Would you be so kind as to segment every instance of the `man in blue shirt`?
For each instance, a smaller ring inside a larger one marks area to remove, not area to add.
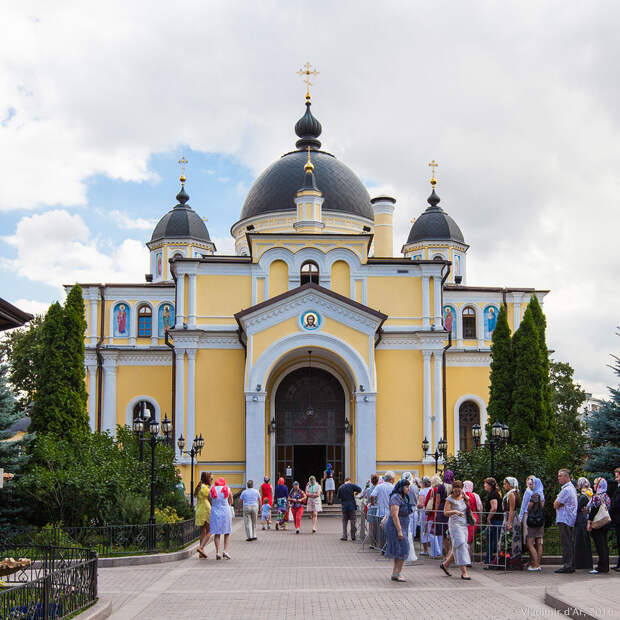
[[[247,538],[245,539],[248,541],[256,540],[256,535],[257,519],[260,501],[260,495],[258,491],[253,488],[253,480],[247,480],[247,487],[240,495],[240,499],[243,504],[243,512],[244,524]]]
[[[554,571],[557,573],[575,573],[575,559],[574,548],[575,544],[574,535],[574,527],[577,515],[577,508],[578,500],[576,490],[570,479],[570,472],[566,469],[560,469],[558,472],[558,481],[561,486],[561,489],[554,503],[554,507],[556,510],[556,522],[558,526],[563,553],[563,567]]]
[[[344,483],[339,488],[337,492],[337,497],[341,500],[343,535],[341,540],[347,541],[347,524],[350,520],[351,541],[356,541],[356,510],[357,506],[355,500],[355,493],[361,493],[362,489],[358,486],[352,483],[350,478],[346,477]]]

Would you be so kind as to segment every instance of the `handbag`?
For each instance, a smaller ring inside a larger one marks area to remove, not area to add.
[[[599,529],[603,527],[608,524],[611,520],[608,510],[604,501],[601,499],[601,504],[592,522],[592,529]]]
[[[234,519],[235,517],[235,510],[233,505],[231,505],[229,506],[231,515],[231,519]]]

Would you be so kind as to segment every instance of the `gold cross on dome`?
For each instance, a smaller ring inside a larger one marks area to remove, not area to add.
[[[188,162],[184,156],[183,156],[178,160],[178,164],[180,164],[182,169],[182,172],[180,178],[181,182],[184,183],[186,179],[185,176],[185,166]]]
[[[306,99],[310,99],[310,87],[312,84],[310,76],[315,76],[320,73],[307,61],[303,67],[297,71],[298,75],[304,77],[303,82],[305,83],[307,88],[306,93]]]
[[[433,187],[436,185],[437,181],[435,174],[435,169],[439,166],[438,162],[437,162],[433,159],[429,164],[428,162],[428,166],[432,168],[432,177],[430,182]]]

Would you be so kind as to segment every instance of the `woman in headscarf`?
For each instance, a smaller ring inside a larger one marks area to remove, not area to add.
[[[408,494],[410,506],[412,507],[412,512],[410,516],[408,533],[409,553],[406,559],[406,563],[410,564],[418,560],[414,548],[415,526],[416,528],[415,517],[416,513],[413,509],[417,506],[419,491],[419,489],[411,472],[404,472],[401,478],[409,483],[409,489]]]
[[[265,502],[266,498],[270,507],[273,505],[273,491],[272,487],[270,483],[270,477],[265,475],[264,481],[260,488],[261,504],[262,506]]]
[[[294,480],[293,485],[288,497],[288,502],[290,506],[293,517],[296,530],[296,534],[300,534],[301,522],[304,510],[304,503],[306,499],[306,493],[302,491],[298,482]]]
[[[312,522],[312,533],[316,533],[318,526],[318,513],[322,511],[321,492],[321,487],[317,482],[315,476],[311,475],[305,490],[307,498],[307,511],[311,514]]]
[[[431,540],[431,558],[439,559],[449,553],[448,529],[447,526],[448,519],[444,514],[445,503],[449,488],[451,493],[454,476],[452,470],[447,470],[444,474],[444,478],[448,477],[448,483],[443,483],[439,475],[435,474],[431,480],[433,487],[433,509],[432,518],[433,522],[431,532],[433,536]]]
[[[474,525],[468,524],[468,541],[470,557],[472,555],[473,545],[480,521],[480,514],[483,509],[482,502],[480,496],[474,492],[474,486],[472,481],[468,480],[463,482],[463,492],[468,506],[475,523]]]
[[[520,498],[518,480],[513,477],[506,477],[503,482],[505,494],[502,500],[502,507],[504,514],[502,537],[500,544],[499,553],[500,563],[504,565],[506,569],[510,570],[515,569],[522,569],[521,560],[522,549],[521,532],[521,527],[518,516]]]
[[[418,517],[420,528],[420,541],[422,545],[422,551],[420,555],[429,555],[429,550],[430,536],[428,530],[428,525],[425,507],[426,505],[427,497],[431,491],[431,481],[428,476],[424,476],[422,480],[422,487],[419,493],[417,509],[418,507]]]
[[[278,518],[276,524],[276,530],[285,529],[289,507],[287,501],[289,490],[285,483],[284,478],[280,477],[277,482],[277,485],[275,489],[275,501],[278,511]]]
[[[450,494],[446,499],[444,513],[448,519],[448,526],[450,533],[451,549],[444,562],[439,565],[447,576],[451,576],[448,569],[453,560],[461,571],[461,579],[466,580],[471,580],[467,573],[467,566],[471,564],[471,560],[468,547],[467,504],[463,490],[463,483],[459,480],[452,482],[452,490]]]
[[[211,510],[210,521],[210,531],[213,536],[216,550],[216,561],[223,558],[231,559],[228,550],[232,522],[230,506],[232,505],[232,495],[228,486],[224,478],[220,477],[215,482],[210,491]],[[220,544],[221,534],[224,538],[223,553],[220,554]]]
[[[389,514],[384,528],[386,539],[384,556],[395,559],[391,577],[391,581],[403,582],[407,580],[401,576],[402,567],[409,554],[409,543],[407,535],[412,508],[409,499],[410,482],[402,478],[394,487],[390,495],[389,504]]]
[[[577,504],[577,515],[574,527],[574,543],[575,569],[593,569],[593,562],[590,535],[587,529],[587,523],[589,510],[588,506],[593,496],[589,481],[584,477],[580,477],[577,482],[578,503]]]
[[[542,561],[542,549],[544,530],[544,515],[543,511],[544,503],[544,491],[542,481],[538,478],[531,475],[528,479],[531,488],[524,495],[523,505],[520,512],[525,512],[527,529],[526,538],[526,543],[530,556],[530,564],[527,571],[542,571],[541,563]]]
[[[596,547],[598,558],[597,566],[589,572],[590,574],[609,573],[609,566],[608,531],[609,531],[611,520],[609,520],[601,527],[597,528],[594,520],[598,512],[603,504],[608,512],[612,502],[607,494],[608,483],[604,478],[600,477],[594,480],[594,488],[595,492],[590,503],[590,507],[587,524],[587,529],[592,535]]]
[[[519,513],[519,522],[521,523],[523,531],[525,536],[527,533],[526,515],[530,499],[532,495],[533,491],[533,480],[534,476],[532,474],[526,478],[525,489],[522,500],[521,507]]]

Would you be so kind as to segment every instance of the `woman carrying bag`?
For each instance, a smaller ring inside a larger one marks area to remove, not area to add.
[[[596,547],[598,558],[598,562],[596,567],[589,571],[593,575],[609,572],[609,552],[607,539],[610,521],[609,512],[611,501],[607,494],[607,482],[604,478],[600,477],[594,481],[594,486],[595,494],[590,501],[587,525],[587,531],[590,532]]]

